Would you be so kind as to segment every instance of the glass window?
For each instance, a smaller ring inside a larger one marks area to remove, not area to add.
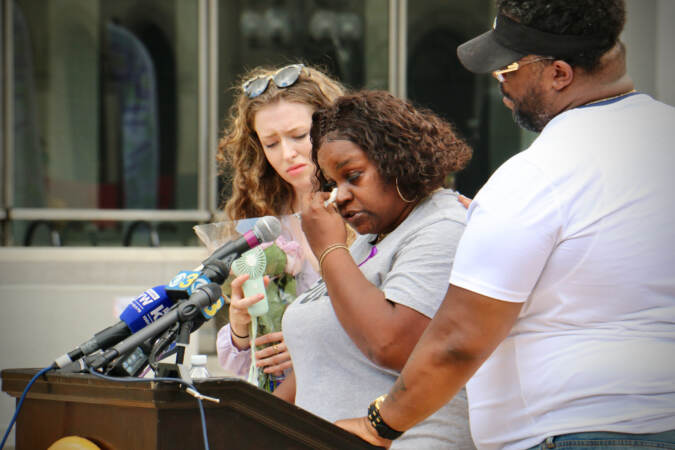
[[[0,6],[0,60],[2,63],[0,70],[0,208],[1,234],[4,238],[5,224],[5,210],[4,212],[6,190],[5,181],[5,128],[5,76],[8,65],[5,64],[5,19],[5,9]]]
[[[197,61],[197,1],[146,0],[142,2],[131,0],[102,1],[82,0],[16,0],[14,6],[14,144],[15,148],[14,207],[168,209],[196,207],[196,159],[192,153],[196,143]]]
[[[300,61],[323,68],[328,73],[351,88],[388,89],[388,39],[389,33],[388,0],[347,0],[336,2],[323,0],[305,1],[251,0],[229,0],[219,2],[218,74],[220,95],[218,113],[219,123],[223,124],[232,101],[232,87],[243,71],[259,65],[276,66]],[[226,185],[219,203],[223,203],[229,193]]]
[[[13,42],[14,70],[13,190],[12,207],[19,208],[189,210],[197,208],[198,62],[198,0],[115,0],[15,0],[13,4]],[[23,240],[26,229],[17,223],[15,241]]]
[[[490,29],[494,13],[494,0],[480,0],[469,2],[461,0],[419,0],[408,3],[407,84],[407,97],[415,103],[428,107],[453,123],[475,150],[470,165],[456,176],[455,188],[471,198],[501,163],[521,149],[521,133],[511,118],[509,110],[503,106],[497,82],[488,75],[474,75],[461,65],[456,55],[456,46]]]
[[[15,217],[8,229],[13,244],[82,245],[92,241],[113,244],[124,237],[135,221],[114,217],[115,211],[137,210],[196,211],[200,217],[210,214],[208,197],[224,190],[209,185],[209,173],[203,173],[204,135],[210,109],[205,104],[206,67],[218,67],[216,122],[224,120],[231,103],[231,86],[243,70],[258,65],[276,65],[298,60],[320,66],[351,88],[388,89],[389,0],[331,2],[324,0],[238,0],[213,3],[196,0],[13,0],[12,67],[14,89],[11,100],[13,114],[10,205]],[[210,55],[208,33],[200,24],[203,14],[218,10],[218,51],[214,61],[201,59],[199,55]],[[184,242],[192,240],[180,235],[167,238],[169,242]],[[88,218],[110,209],[112,214],[101,215],[101,220]],[[171,220],[161,215],[154,223]]]

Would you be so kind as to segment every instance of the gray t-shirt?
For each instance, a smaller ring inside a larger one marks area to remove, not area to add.
[[[296,380],[296,405],[330,421],[365,415],[370,402],[390,389],[400,373],[376,365],[361,352],[343,329],[334,312],[323,279],[319,281],[290,305],[284,314],[282,324],[285,340],[292,357]],[[457,245],[464,228],[466,211],[458,201],[456,192],[448,190],[439,190],[421,202],[397,228],[376,245],[377,251],[373,256],[373,235],[359,235],[349,251],[367,279],[384,292],[387,299],[411,308],[429,317],[435,314],[445,295]],[[432,416],[405,433],[392,447],[396,449],[416,449],[474,448],[469,431],[466,395],[463,389],[455,398]]]

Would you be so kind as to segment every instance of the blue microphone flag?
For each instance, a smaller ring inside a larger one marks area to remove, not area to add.
[[[128,327],[132,333],[135,333],[149,324],[155,321],[171,308],[174,303],[167,294],[164,286],[157,286],[143,292],[130,303],[121,314],[120,318]]]

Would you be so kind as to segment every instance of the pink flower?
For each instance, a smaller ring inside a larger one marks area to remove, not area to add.
[[[294,276],[301,271],[304,261],[304,253],[300,244],[293,240],[288,240],[282,236],[279,236],[275,242],[278,247],[283,250],[287,257],[285,271],[287,273]]]

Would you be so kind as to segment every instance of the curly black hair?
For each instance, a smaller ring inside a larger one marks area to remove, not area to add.
[[[397,98],[385,91],[361,91],[340,97],[329,107],[318,110],[314,113],[310,136],[312,143],[312,158],[317,168],[316,177],[321,188],[326,188],[326,180],[320,170],[318,162],[318,150],[327,138],[348,140],[356,144],[377,167],[378,172],[385,182],[393,184],[397,182],[401,194],[407,199],[420,199],[442,186],[446,175],[463,169],[471,159],[472,151],[466,142],[458,137],[452,126],[429,110],[415,107],[409,102]]]
[[[580,67],[589,72],[599,67],[600,57],[616,44],[625,24],[626,17],[625,0],[497,0],[497,8],[500,13],[508,16],[522,24],[541,31],[557,34],[601,37],[604,42],[601,46],[584,51],[572,57],[559,57],[572,65]],[[561,55],[545,55],[557,58]]]

